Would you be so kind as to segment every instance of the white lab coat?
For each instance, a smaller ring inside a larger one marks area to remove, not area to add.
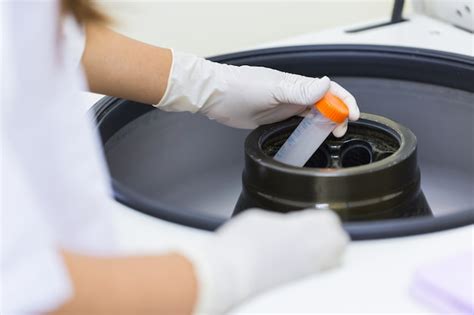
[[[1,57],[1,189],[1,314],[42,313],[57,308],[73,293],[64,264],[58,253],[59,248],[83,253],[106,254],[113,252],[115,247],[114,233],[109,213],[112,209],[111,192],[105,165],[91,118],[85,114],[84,107],[80,102],[80,89],[85,87],[84,77],[78,66],[84,43],[80,28],[69,18],[59,28],[59,1],[53,0],[21,1],[9,0],[0,2],[2,40],[0,45]],[[64,32],[68,27],[70,31],[66,37]]]

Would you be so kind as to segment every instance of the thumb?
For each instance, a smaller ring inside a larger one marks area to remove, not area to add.
[[[287,73],[281,81],[275,95],[277,102],[284,104],[292,104],[306,106],[312,105],[324,96],[328,91],[330,87],[330,79],[325,76],[321,78],[313,78]]]

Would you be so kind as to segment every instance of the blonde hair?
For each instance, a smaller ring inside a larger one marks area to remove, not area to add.
[[[93,2],[89,0],[61,0],[61,10],[63,15],[70,14],[74,16],[78,23],[83,24],[87,22],[93,22],[106,23],[110,22],[109,18],[95,6]]]

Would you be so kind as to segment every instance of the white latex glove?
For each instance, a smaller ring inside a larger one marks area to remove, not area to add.
[[[245,211],[219,229],[210,241],[202,248],[187,248],[183,253],[193,263],[198,282],[198,300],[195,309],[195,314],[220,314],[249,297],[276,286],[323,270],[338,264],[349,238],[344,231],[337,216],[331,211],[314,209],[282,214],[253,209]]]
[[[359,110],[354,97],[347,91],[336,83],[330,81],[328,77],[318,78],[311,78],[260,67],[240,66],[240,67],[216,63],[188,54],[173,52],[173,64],[166,92],[162,100],[155,106],[166,111],[181,111],[198,112],[223,124],[233,127],[251,129],[260,125],[280,121],[295,115],[303,114],[308,107],[314,105],[328,90],[345,101],[349,108],[349,120],[355,120],[359,119]],[[337,136],[342,136],[347,128],[347,122],[342,124],[333,132]]]

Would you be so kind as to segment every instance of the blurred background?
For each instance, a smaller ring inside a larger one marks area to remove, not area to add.
[[[250,48],[254,46],[308,32],[314,32],[333,27],[358,23],[366,24],[372,20],[389,19],[394,0],[310,0],[302,1],[288,0],[284,1],[266,0],[251,1],[247,0],[225,0],[213,1],[191,0],[184,1],[144,0],[139,1],[129,0],[98,0],[99,5],[115,20],[114,28],[124,34],[151,44],[168,47],[202,56],[208,56]],[[405,5],[405,13],[411,12],[411,2]]]

